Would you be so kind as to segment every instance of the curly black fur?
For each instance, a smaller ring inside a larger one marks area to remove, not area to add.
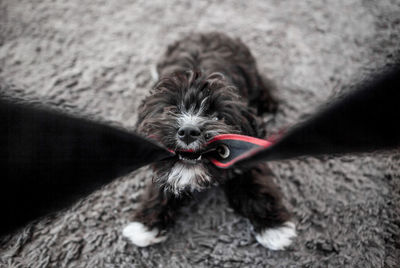
[[[182,147],[177,138],[177,132],[180,126],[179,121],[182,116],[195,115],[199,120],[198,125],[202,133],[196,144],[196,150],[201,150],[203,145],[217,134],[235,133],[265,138],[266,132],[257,114],[274,111],[276,104],[270,93],[272,84],[261,77],[256,68],[255,60],[246,46],[239,39],[232,39],[221,33],[191,35],[169,46],[165,55],[157,65],[157,70],[161,78],[141,104],[137,126],[141,133],[157,140],[171,150],[178,150]],[[269,176],[268,167],[258,167],[253,170],[226,170],[218,169],[206,159],[194,165],[186,165],[187,170],[196,169],[200,172],[190,182],[182,186],[179,179],[171,181],[171,170],[181,163],[179,159],[160,162],[153,165],[154,177],[147,193],[142,198],[142,206],[134,217],[151,229],[156,228],[163,230],[174,221],[176,211],[190,192],[194,190],[202,190],[212,185],[223,183],[230,203],[237,212],[250,219],[256,231],[280,225],[289,219],[289,214],[281,203],[280,195]]]

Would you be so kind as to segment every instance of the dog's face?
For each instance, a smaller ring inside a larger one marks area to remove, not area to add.
[[[223,181],[228,175],[229,171],[219,170],[203,155],[206,143],[216,135],[230,133],[238,133],[256,136],[258,126],[252,110],[247,107],[247,100],[240,97],[236,88],[232,86],[222,74],[214,73],[206,77],[197,72],[183,72],[173,74],[167,77],[162,78],[142,104],[139,111],[139,131],[149,137],[159,141],[166,147],[176,152],[177,156],[175,159],[161,162],[154,165],[156,172],[155,181],[167,190],[175,194],[179,194],[186,190],[200,190]]]

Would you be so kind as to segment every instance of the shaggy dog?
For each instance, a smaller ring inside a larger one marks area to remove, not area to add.
[[[135,221],[124,228],[123,235],[131,240],[133,244],[143,247],[166,240],[166,230],[174,221],[178,210],[190,196],[190,192],[201,191],[213,185],[221,185],[225,191],[229,203],[237,213],[249,219],[254,229],[257,242],[272,250],[280,250],[291,244],[292,238],[296,236],[295,225],[291,222],[289,213],[282,204],[280,195],[270,177],[269,169],[264,165],[248,168],[241,167],[230,170],[217,169],[202,153],[207,141],[220,134],[233,133],[265,138],[266,133],[257,115],[267,112],[273,112],[276,107],[276,103],[270,93],[271,84],[260,76],[256,68],[256,63],[248,48],[239,39],[233,39],[221,33],[210,33],[206,34],[193,34],[169,46],[164,56],[157,65],[157,75],[161,78],[141,104],[137,126],[139,132],[158,141],[168,148],[176,152],[177,158],[157,163],[152,166],[153,177],[147,191],[141,198],[141,205],[134,217]]]

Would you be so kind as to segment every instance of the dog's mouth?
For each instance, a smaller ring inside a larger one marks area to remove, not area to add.
[[[176,151],[177,157],[178,155],[179,160],[185,163],[192,164],[196,164],[201,162],[203,152],[201,151],[193,151],[190,150],[186,151]]]
[[[191,164],[198,164],[202,162],[202,160],[207,159],[210,153],[217,151],[218,148],[204,148],[206,149],[194,151],[196,150],[176,150],[175,152],[179,160],[184,163]]]

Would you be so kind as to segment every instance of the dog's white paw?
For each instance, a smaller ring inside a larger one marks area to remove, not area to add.
[[[256,239],[260,244],[269,249],[274,250],[281,250],[288,246],[292,243],[292,238],[296,237],[296,233],[295,224],[292,222],[286,222],[281,226],[279,227],[266,229],[256,235]]]
[[[154,244],[162,242],[166,240],[167,236],[158,236],[160,231],[156,228],[150,230],[143,224],[139,222],[131,222],[124,228],[122,233],[124,237],[128,238],[132,243],[139,247],[146,247],[151,245]]]

